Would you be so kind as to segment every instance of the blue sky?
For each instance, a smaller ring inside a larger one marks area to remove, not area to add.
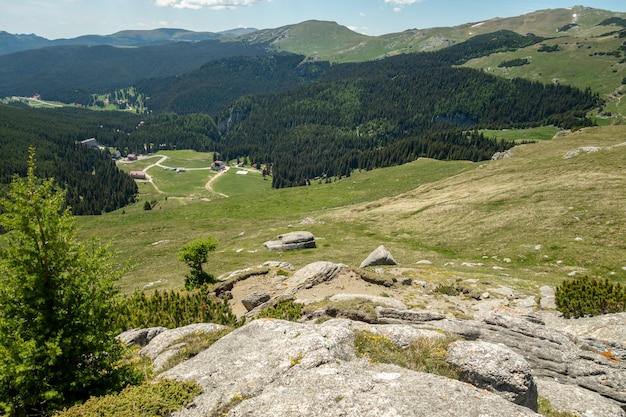
[[[0,0],[0,29],[10,33],[32,33],[52,39],[73,37],[86,34],[108,34],[127,29],[180,28],[197,31],[217,32],[239,27],[274,28],[311,19],[333,21],[365,34],[374,36],[414,28],[428,28],[440,26],[451,26],[498,17],[511,17],[542,9],[570,7],[573,0],[411,0]],[[586,0],[585,6],[626,13],[626,0]]]

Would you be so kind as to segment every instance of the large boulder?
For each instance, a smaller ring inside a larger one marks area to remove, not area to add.
[[[262,304],[268,302],[271,298],[269,294],[264,292],[254,292],[244,297],[241,301],[247,311],[250,311]]]
[[[450,416],[538,416],[530,410],[507,401],[498,396],[464,383],[435,375],[417,372],[391,365],[372,364],[355,356],[353,332],[333,321],[320,324],[302,324],[273,319],[259,319],[241,327],[216,342],[203,352],[160,375],[160,379],[193,380],[203,388],[203,393],[198,396],[184,409],[172,415],[180,417],[196,417],[212,415],[219,409],[226,416],[300,416],[304,417],[333,416]]]
[[[364,268],[369,266],[386,265],[397,265],[397,263],[391,254],[383,244],[376,249],[361,263],[360,268]]]
[[[345,266],[346,265],[323,261],[319,261],[307,265],[294,273],[292,276],[285,281],[288,288],[286,292],[288,294],[294,294],[303,289],[311,288],[319,284],[332,280],[337,277]]]
[[[270,251],[287,250],[295,250],[309,248],[316,248],[315,236],[311,233],[306,231],[297,231],[279,235],[278,240],[265,242],[264,247]]]
[[[464,379],[477,387],[486,389],[516,404],[524,406],[536,411],[538,406],[537,401],[537,388],[532,376],[530,366],[523,356],[516,353],[504,345],[478,341],[459,341],[451,344],[448,351],[447,362],[459,367]]]

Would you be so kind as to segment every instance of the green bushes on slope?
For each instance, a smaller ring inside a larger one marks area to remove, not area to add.
[[[591,316],[626,311],[626,287],[619,283],[613,282],[608,279],[601,280],[591,279],[585,276],[574,280],[564,282],[556,288],[556,302],[557,308],[566,318],[575,317]]]

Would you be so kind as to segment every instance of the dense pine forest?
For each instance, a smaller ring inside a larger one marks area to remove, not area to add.
[[[306,185],[311,181],[348,176],[355,169],[369,169],[405,163],[423,157],[480,161],[514,145],[485,137],[478,129],[522,128],[551,124],[564,128],[591,125],[585,113],[602,104],[597,95],[568,86],[542,84],[521,79],[505,80],[478,70],[457,67],[469,59],[496,52],[512,50],[541,42],[543,38],[502,31],[480,36],[436,52],[401,55],[358,64],[334,64],[307,60],[302,56],[284,53],[269,55],[251,46],[235,58],[223,49],[212,54],[200,68],[179,76],[159,76],[136,81],[133,88],[146,97],[151,113],[142,115],[131,112],[96,112],[78,109],[39,110],[0,106],[0,138],[3,148],[0,182],[7,185],[13,173],[24,174],[28,146],[36,146],[42,175],[53,176],[68,190],[68,203],[76,214],[96,214],[116,209],[132,201],[137,189],[130,177],[118,171],[107,152],[99,152],[79,146],[80,140],[95,137],[100,144],[120,150],[122,154],[155,152],[161,149],[189,149],[218,152],[221,159],[228,160],[245,157],[253,163],[272,165],[273,188]],[[62,82],[55,84],[59,95],[91,94],[113,84],[121,86],[127,70],[108,80],[83,76],[74,81],[84,89],[70,89]],[[117,56],[106,47],[100,47],[114,63]],[[167,72],[153,67],[146,75]],[[138,55],[148,57],[150,49]]]
[[[127,174],[119,171],[109,153],[85,147],[79,142],[87,138],[89,119],[75,112],[57,111],[42,111],[0,106],[0,145],[2,152],[0,167],[0,186],[3,194],[11,182],[14,175],[25,176],[27,170],[28,150],[30,146],[35,148],[38,161],[38,175],[42,177],[54,177],[58,185],[67,190],[67,202],[75,215],[96,214],[111,211],[135,201],[137,186]]]

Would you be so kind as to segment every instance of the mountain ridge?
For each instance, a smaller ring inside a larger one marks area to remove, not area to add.
[[[146,30],[124,30],[108,35],[85,35],[75,38],[51,40],[35,35],[11,34],[0,31],[0,55],[46,46],[81,45],[143,46],[157,43],[190,42],[209,40],[233,41],[270,44],[277,50],[306,55],[313,58],[339,62],[374,59],[401,53],[435,50],[463,41],[472,36],[507,29],[523,35],[530,33],[540,36],[557,36],[561,28],[573,29],[581,35],[595,36],[601,33],[601,29],[597,29],[598,24],[609,18],[626,18],[626,13],[580,6],[568,8],[544,9],[514,17],[502,18],[496,17],[477,22],[472,22],[450,27],[415,28],[376,36],[361,34],[332,21],[308,20],[302,22],[269,29],[237,28],[220,32],[195,32],[183,29],[165,28]]]

